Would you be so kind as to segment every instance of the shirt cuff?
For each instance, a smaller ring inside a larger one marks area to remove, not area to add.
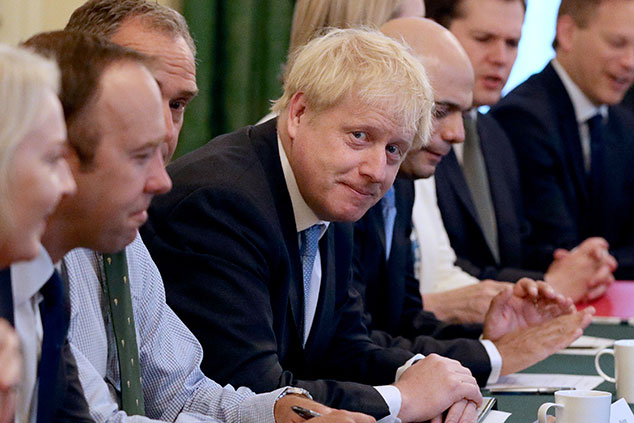
[[[390,414],[380,420],[376,423],[400,423],[401,421],[398,417],[402,403],[402,399],[399,389],[392,385],[376,386],[375,388],[383,398],[388,406]],[[404,372],[416,362],[424,358],[423,354],[416,354],[408,360],[401,366],[397,369],[395,381],[398,381]]]
[[[402,398],[400,392],[396,386],[390,385],[385,385],[383,386],[376,386],[375,388],[382,397],[387,404],[389,409],[389,415],[377,421],[377,423],[401,423],[401,420],[397,417],[400,411]]]
[[[487,381],[487,385],[492,384],[497,382],[500,376],[502,364],[502,358],[499,352],[496,347],[492,341],[488,340],[481,339],[480,341],[484,347],[489,357],[490,362],[491,366],[491,372]]]

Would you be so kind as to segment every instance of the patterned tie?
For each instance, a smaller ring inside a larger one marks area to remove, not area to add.
[[[105,288],[109,299],[110,315],[117,347],[120,376],[122,410],[129,415],[145,415],[142,382],[139,361],[139,356],[135,330],[126,256],[125,250],[115,254],[104,254],[103,256],[106,279]]]
[[[384,223],[386,250],[385,249],[386,257],[386,261],[389,260],[391,249],[392,240],[393,238],[394,224],[397,211],[395,205],[395,190],[392,185],[381,200],[381,205]]]
[[[601,218],[597,214],[602,202],[602,191],[603,185],[602,181],[604,170],[604,130],[603,117],[600,113],[587,120],[590,136],[590,142],[591,162],[590,171],[588,177],[588,184],[591,202],[594,214],[592,221],[599,222],[602,220],[593,220]]]
[[[323,226],[323,224],[316,224],[300,232],[301,245],[300,250],[300,255],[302,262],[304,297],[304,343],[308,337],[308,333],[307,328],[310,326],[308,321],[309,299],[311,284],[311,278],[319,241],[319,236]]]
[[[466,181],[471,193],[472,197],[484,236],[495,260],[499,263],[499,250],[496,219],[491,196],[487,172],[481,148],[480,138],[477,129],[476,120],[466,115],[464,120],[465,134],[465,139],[463,157],[463,170]]]
[[[64,344],[69,323],[69,319],[64,302],[64,284],[55,270],[52,275],[40,291],[44,299],[40,304],[40,310],[43,333],[43,337],[41,349],[41,356],[38,367],[38,375],[39,381],[38,394],[37,423],[51,422],[53,417],[53,411],[56,407],[54,391],[57,385],[57,378],[59,367],[61,349]]]

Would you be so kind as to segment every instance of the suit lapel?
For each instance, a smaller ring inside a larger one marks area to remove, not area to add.
[[[559,132],[562,136],[562,141],[565,152],[565,156],[570,158],[573,173],[572,177],[579,190],[584,203],[587,203],[589,196],[586,181],[582,150],[577,121],[573,105],[567,92],[562,82],[550,63],[545,69],[543,74],[546,81],[546,88],[549,92],[557,112],[560,128]]]
[[[452,148],[449,153],[443,159],[438,169],[449,183],[460,202],[465,208],[471,218],[479,229],[480,227],[475,206],[461,167]]]
[[[292,205],[281,165],[277,141],[276,123],[278,119],[274,119],[251,129],[256,132],[262,132],[262,134],[255,133],[251,137],[255,149],[268,178],[274,205],[280,222],[291,265],[289,278],[290,282],[289,291],[289,305],[299,340],[303,338],[303,288],[302,267],[299,252],[298,237]]]

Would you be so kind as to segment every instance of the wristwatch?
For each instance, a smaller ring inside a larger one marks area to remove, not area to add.
[[[311,400],[313,400],[312,395],[305,389],[298,387],[293,386],[289,386],[284,389],[279,395],[276,400],[276,402],[282,398],[287,395],[291,395],[291,394],[303,396]]]

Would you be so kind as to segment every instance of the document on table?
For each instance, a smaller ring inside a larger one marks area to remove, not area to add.
[[[605,348],[612,347],[614,343],[613,339],[588,336],[583,335],[576,340],[567,348],[558,352],[558,354],[571,355],[581,355],[594,356],[601,350]]]
[[[516,373],[509,375],[500,377],[497,383],[493,384],[487,385],[486,389],[497,388],[527,388],[527,391],[536,388],[545,388],[578,389],[590,390],[595,388],[604,381],[600,376],[571,375],[565,374],[540,374]]]
[[[510,417],[511,413],[495,410],[491,410],[486,416],[484,420],[479,423],[503,423]]]

